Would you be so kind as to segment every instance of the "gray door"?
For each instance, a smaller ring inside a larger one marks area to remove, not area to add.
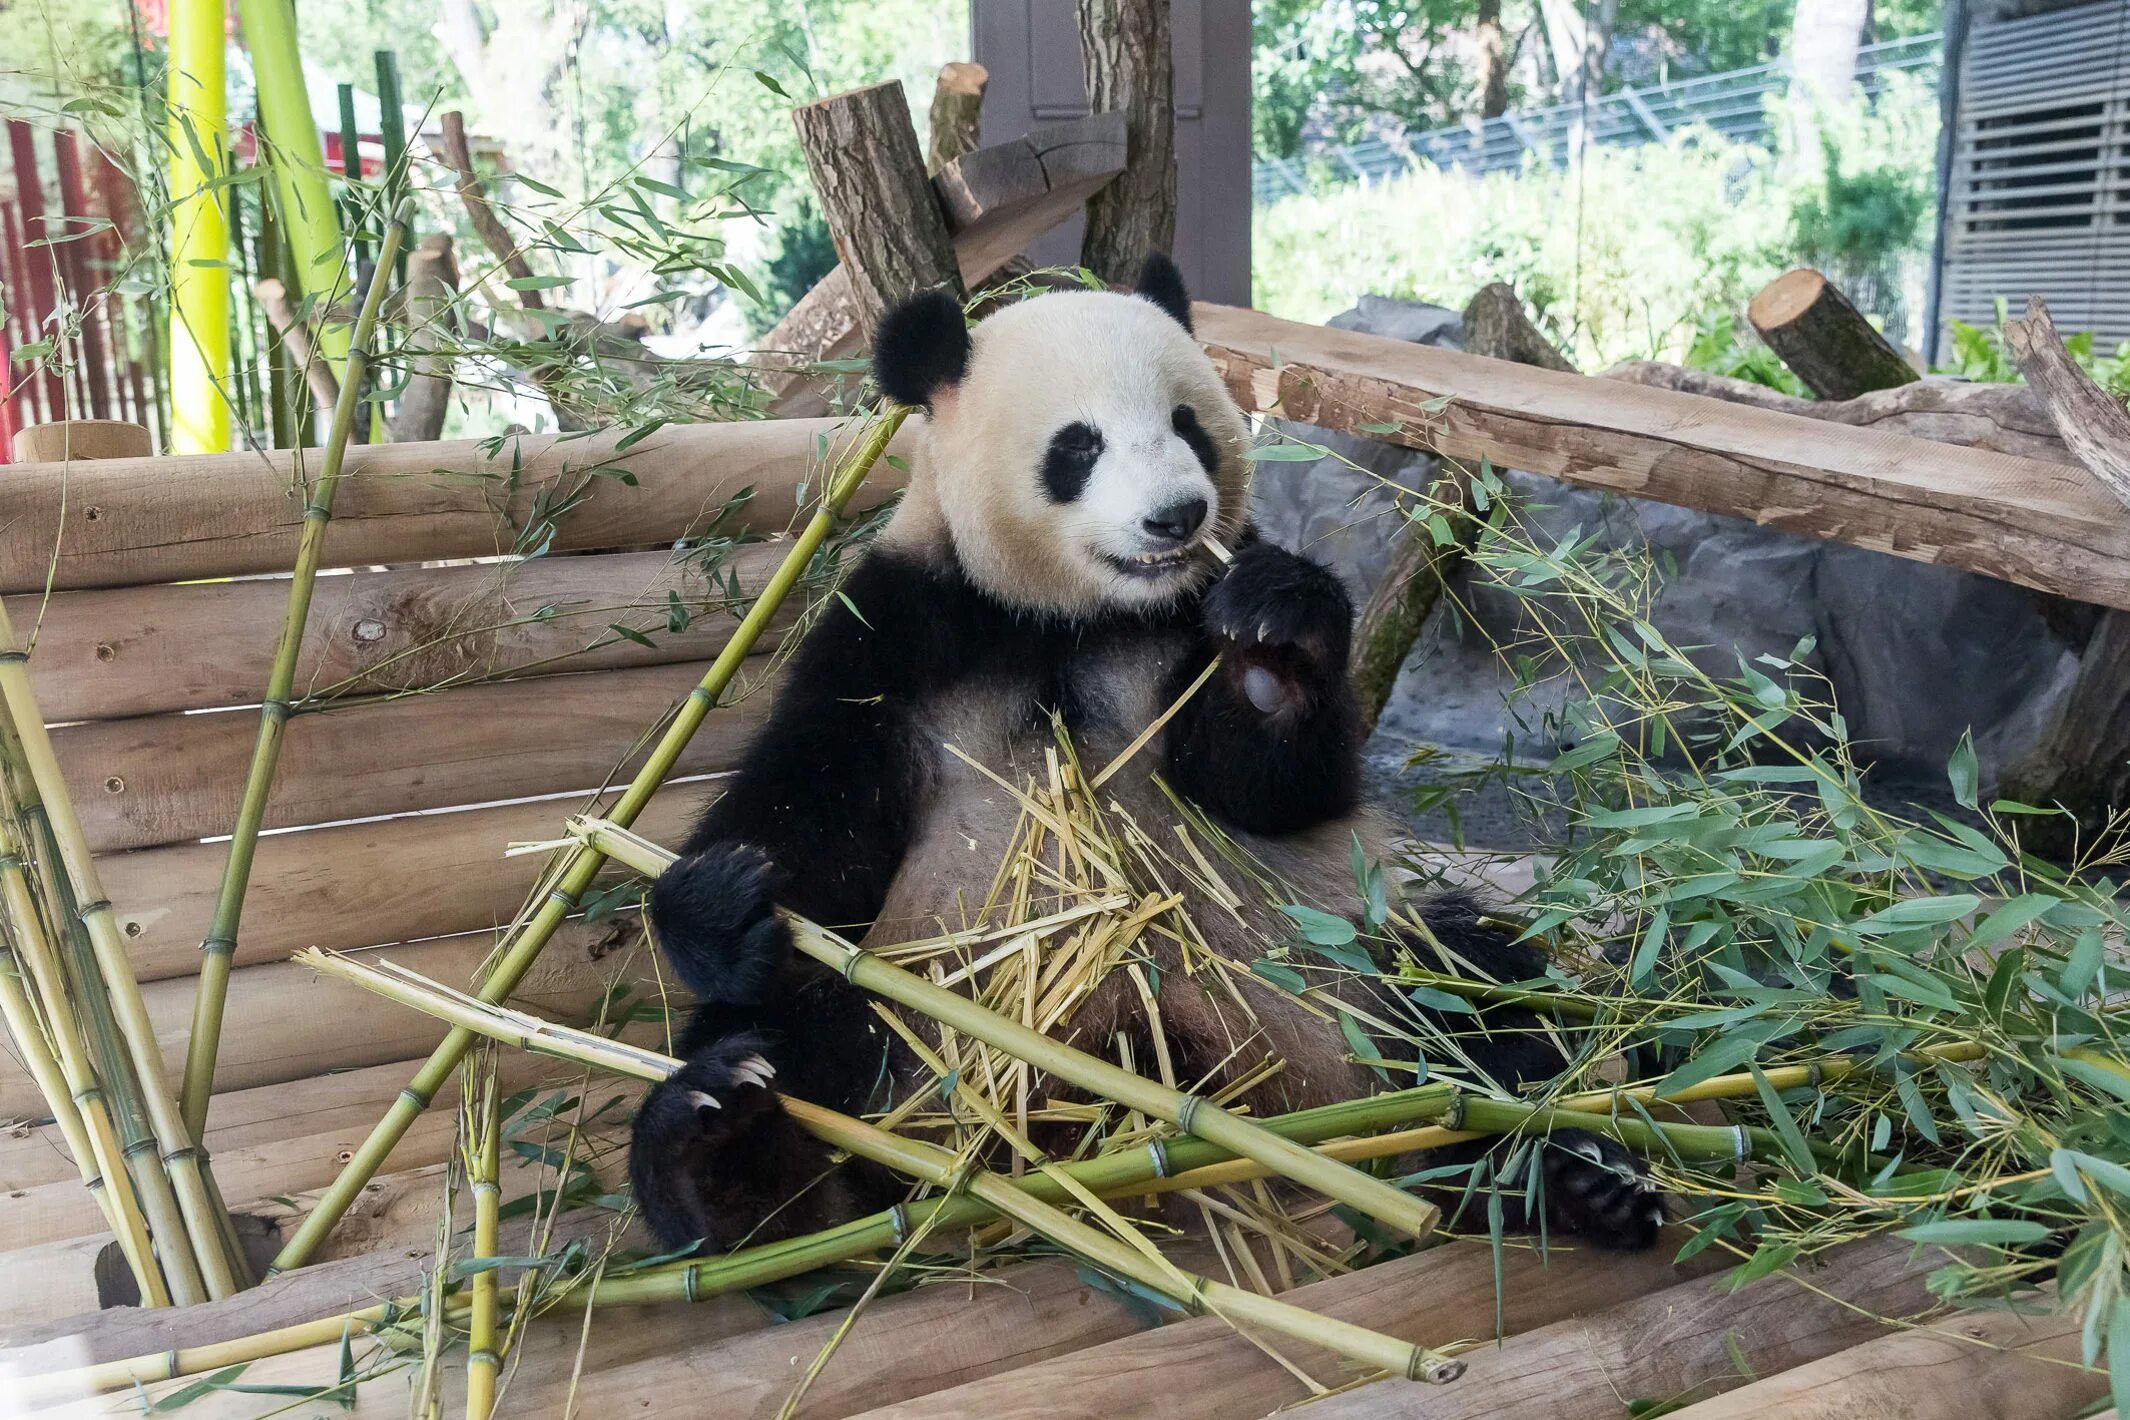
[[[1250,75],[1251,37],[1249,0],[1172,0],[1178,178],[1178,218],[1174,254],[1195,297],[1242,306],[1250,303]],[[986,143],[1015,138],[1036,124],[1085,115],[1087,108],[1074,0],[971,0],[972,56],[990,71],[981,128]],[[1077,219],[1035,247],[1032,256],[1047,265],[1077,262],[1081,225]]]

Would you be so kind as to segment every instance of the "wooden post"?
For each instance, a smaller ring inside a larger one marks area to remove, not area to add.
[[[1090,112],[1120,111],[1126,116],[1128,153],[1124,174],[1090,198],[1080,263],[1111,285],[1129,286],[1149,251],[1170,249],[1174,237],[1177,183],[1174,143],[1173,72],[1169,0],[1078,0],[1079,27]]]
[[[68,409],[59,365],[55,324],[56,301],[52,247],[31,248],[30,243],[47,239],[44,198],[31,125],[23,119],[8,119],[7,128],[16,184],[16,207],[20,230],[9,241],[17,255],[16,278],[27,291],[30,342],[52,338],[55,351],[43,361],[37,381],[45,420],[65,418]]]
[[[892,302],[925,289],[944,288],[963,298],[965,292],[943,214],[926,172],[900,82],[887,82],[834,96],[794,109],[794,117],[812,180],[842,265],[848,274],[860,327],[868,336]]]
[[[1920,375],[1821,272],[1801,267],[1781,275],[1761,290],[1748,305],[1748,319],[1761,337],[1818,398],[1832,400],[1849,399],[1869,391],[1914,382]]]
[[[987,69],[978,63],[952,62],[941,67],[929,116],[927,170],[935,175],[948,164],[977,148],[980,142],[982,101],[990,77]]]
[[[408,266],[406,278],[399,289],[400,314],[405,332],[399,350],[408,367],[407,382],[387,423],[387,438],[392,442],[418,442],[439,439],[447,416],[453,387],[454,361],[448,350],[457,343],[457,334],[450,328],[458,278],[452,239],[448,233],[436,233],[424,239]]]
[[[110,356],[101,319],[109,300],[92,304],[90,298],[97,285],[87,260],[96,250],[93,238],[79,233],[89,224],[90,212],[75,133],[71,128],[61,128],[54,139],[65,230],[70,239],[58,250],[76,306],[81,312],[83,378],[93,417],[103,421],[112,417]]]
[[[5,294],[6,320],[13,328],[10,347],[10,370],[13,346],[31,343],[37,339],[26,271],[27,254],[22,241],[19,215],[15,203],[0,203],[0,294]],[[17,423],[35,422],[45,417],[43,380],[30,379],[15,387],[14,397],[21,417]]]

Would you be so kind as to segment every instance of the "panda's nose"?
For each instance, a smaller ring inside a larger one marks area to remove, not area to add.
[[[1208,507],[1207,501],[1199,496],[1175,502],[1145,517],[1142,526],[1147,534],[1162,541],[1180,543],[1192,536],[1204,521]]]

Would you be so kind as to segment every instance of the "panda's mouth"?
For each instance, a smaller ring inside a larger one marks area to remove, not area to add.
[[[1098,553],[1103,561],[1124,576],[1155,582],[1189,566],[1194,546],[1186,545],[1174,549],[1125,557],[1105,552]]]

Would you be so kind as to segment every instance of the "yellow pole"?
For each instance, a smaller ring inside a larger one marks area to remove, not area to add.
[[[172,271],[171,334],[172,452],[182,454],[228,451],[231,439],[230,407],[226,397],[229,357],[228,229],[222,189],[202,190],[227,169],[224,0],[169,0],[170,61],[168,79]]]

